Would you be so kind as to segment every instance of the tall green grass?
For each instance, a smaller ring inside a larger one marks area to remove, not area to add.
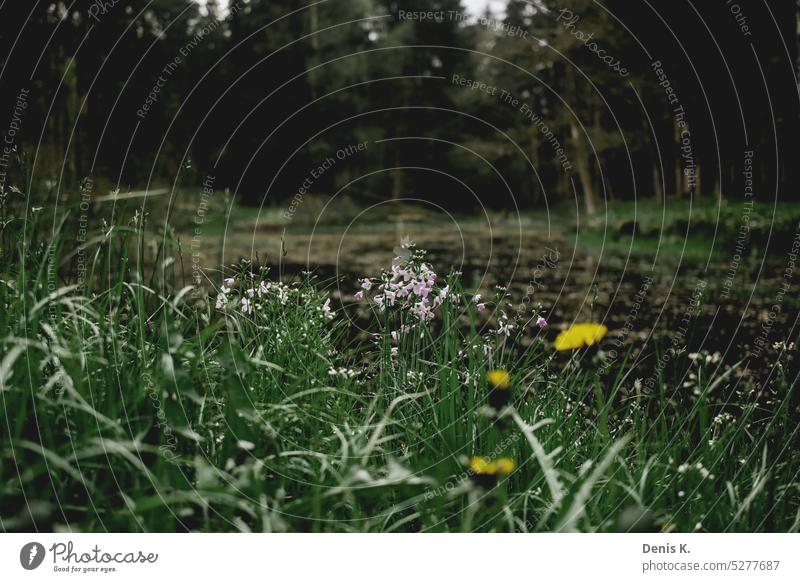
[[[712,356],[674,353],[674,365],[657,371],[654,390],[622,364],[600,375],[604,351],[558,354],[532,330],[530,318],[508,307],[502,289],[482,315],[456,273],[446,278],[451,292],[433,321],[394,341],[391,332],[410,322],[402,310],[371,311],[366,333],[352,333],[354,308],[327,313],[328,291],[311,277],[291,283],[271,281],[269,272],[244,264],[225,273],[236,280],[227,308],[215,309],[216,289],[194,289],[177,242],[158,236],[153,246],[143,218],[103,225],[91,233],[85,248],[86,278],[75,283],[76,244],[69,219],[57,221],[41,212],[17,222],[17,232],[5,231],[0,288],[0,401],[1,405],[0,524],[4,531],[516,531],[797,531],[800,526],[797,381],[787,373],[794,349],[783,349],[772,373],[760,379],[719,365]],[[513,458],[516,470],[492,487],[480,486],[467,468],[470,456]],[[498,367],[511,372],[511,406],[498,411],[488,406],[487,372]],[[235,299],[264,282],[268,288],[258,309],[246,314]],[[496,318],[505,310],[516,327],[509,337],[497,334]],[[208,274],[215,288],[222,284],[221,273]]]

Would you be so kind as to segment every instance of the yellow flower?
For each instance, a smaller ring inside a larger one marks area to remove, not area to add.
[[[496,465],[489,459],[485,457],[474,457],[470,460],[469,467],[472,472],[477,475],[494,475],[497,471]]]
[[[515,467],[515,463],[513,459],[506,457],[502,458],[499,458],[495,463],[497,473],[502,474],[509,474],[514,471]]]
[[[513,459],[506,457],[497,459],[495,462],[486,457],[473,457],[470,461],[469,467],[472,472],[477,475],[494,475],[499,474],[504,475],[509,474],[514,471],[516,465]]]
[[[487,375],[487,379],[489,383],[493,388],[500,389],[505,389],[509,387],[511,380],[510,375],[507,371],[503,370],[491,370]]]
[[[554,342],[554,346],[557,351],[562,351],[578,349],[586,346],[590,346],[598,343],[604,338],[608,331],[608,329],[605,325],[593,323],[582,323],[573,325],[559,334]]]

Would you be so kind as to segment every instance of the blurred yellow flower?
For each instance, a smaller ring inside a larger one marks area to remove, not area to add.
[[[472,457],[469,464],[469,467],[472,472],[477,475],[494,475],[497,471],[496,465],[489,459],[485,457]]]
[[[582,323],[573,325],[559,334],[554,342],[554,346],[557,351],[562,351],[578,349],[586,346],[590,346],[598,343],[604,338],[608,331],[608,329],[605,325],[593,323]]]
[[[497,459],[495,462],[486,457],[472,457],[469,464],[469,468],[473,474],[486,476],[497,475],[506,475],[511,473],[515,469],[516,465],[513,459],[506,457]]]
[[[501,389],[505,389],[509,387],[511,380],[510,375],[507,371],[503,370],[491,370],[487,375],[487,379],[490,385],[494,388]]]
[[[510,474],[515,468],[515,463],[513,459],[506,457],[497,460],[495,463],[497,473],[502,474]]]

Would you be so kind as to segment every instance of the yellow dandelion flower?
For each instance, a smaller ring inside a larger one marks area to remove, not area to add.
[[[516,466],[514,460],[505,456],[504,458],[499,458],[495,463],[497,473],[502,474],[509,474],[514,471]]]
[[[474,457],[470,460],[469,467],[472,472],[477,475],[494,475],[497,471],[496,465],[489,459],[485,457]]]
[[[573,325],[559,334],[554,342],[554,346],[557,351],[575,350],[587,346],[591,346],[598,343],[604,338],[608,331],[608,329],[605,325],[593,323],[582,323]]]
[[[500,389],[507,389],[510,385],[511,379],[510,375],[506,370],[491,370],[487,375],[487,379],[489,383],[493,388]]]

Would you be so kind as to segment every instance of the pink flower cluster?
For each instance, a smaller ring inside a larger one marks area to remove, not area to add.
[[[380,311],[384,311],[390,307],[397,307],[408,310],[420,321],[431,321],[434,317],[434,312],[450,295],[450,291],[447,285],[441,288],[436,288],[437,275],[429,264],[419,261],[414,261],[404,264],[394,264],[390,273],[386,273],[379,283],[367,278],[360,281],[360,290],[355,295],[355,300],[360,300],[377,285],[377,293],[372,299]]]

